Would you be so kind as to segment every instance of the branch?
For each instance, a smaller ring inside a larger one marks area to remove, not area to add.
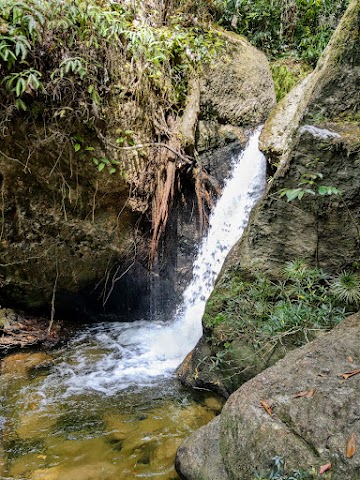
[[[116,149],[125,151],[134,150],[138,150],[144,148],[166,148],[186,163],[190,165],[194,164],[194,159],[190,159],[174,149],[170,146],[164,143],[158,142],[146,143],[142,144],[138,144],[131,146],[119,146],[107,141],[103,135],[99,134],[102,139],[106,145]]]
[[[55,311],[55,305],[56,291],[58,280],[59,274],[57,257],[56,259],[56,277],[54,283],[52,296],[51,307],[51,317],[47,333],[49,335],[54,321]]]

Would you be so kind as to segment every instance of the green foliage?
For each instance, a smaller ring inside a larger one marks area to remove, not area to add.
[[[181,16],[174,16],[168,25],[154,26],[136,21],[136,12],[132,7],[110,1],[90,0],[74,0],[70,2],[60,2],[56,0],[3,0],[0,5],[0,68],[5,75],[0,88],[0,97],[4,105],[14,104],[17,97],[22,110],[27,110],[31,113],[36,102],[43,104],[43,113],[59,119],[67,117],[69,121],[76,119],[92,125],[101,114],[101,108],[106,102],[113,82],[127,98],[132,97],[146,109],[150,95],[157,97],[157,102],[165,109],[182,109],[188,77],[198,63],[210,61],[222,44],[213,33],[204,31],[200,26],[183,26]]]
[[[318,182],[323,179],[323,175],[319,172],[313,173],[303,173],[298,183],[298,187],[294,189],[290,189],[286,188],[279,191],[279,197],[281,198],[285,196],[288,202],[295,200],[301,201],[305,195],[318,195],[322,196],[341,195],[341,191],[334,186],[318,185]]]
[[[232,338],[246,336],[254,345],[262,344],[285,335],[293,334],[305,338],[313,331],[320,329],[329,329],[341,321],[349,313],[357,310],[359,298],[359,283],[347,278],[348,296],[343,296],[343,289],[335,288],[340,279],[333,279],[317,268],[309,268],[303,260],[296,260],[285,265],[280,279],[273,280],[263,273],[259,273],[249,278],[240,270],[233,271],[222,279],[213,293],[208,303],[204,317],[204,324],[206,328],[220,328],[224,331],[231,332]],[[357,293],[349,294],[356,288]]]
[[[296,84],[308,75],[311,69],[306,63],[299,61],[294,61],[289,58],[283,58],[271,63],[271,70],[274,83],[275,90],[277,101],[281,100]]]
[[[245,35],[258,47],[266,51],[273,57],[278,57],[289,52],[314,65],[329,40],[331,35],[347,6],[349,0],[295,0],[287,2],[280,0],[215,0],[218,10],[218,20],[228,27],[233,28],[239,33]]]
[[[94,157],[92,159],[99,172],[102,172],[105,168],[106,167],[109,173],[113,174],[117,172],[117,168],[120,164],[120,162],[114,159],[109,160],[109,159],[105,157],[101,157],[98,159]],[[122,171],[120,169],[119,172],[120,176],[122,175]]]

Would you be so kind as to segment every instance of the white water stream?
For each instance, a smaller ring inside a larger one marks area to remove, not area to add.
[[[193,279],[184,293],[183,301],[172,320],[167,322],[160,321],[152,322],[143,320],[130,323],[105,323],[90,327],[77,337],[67,349],[67,354],[56,366],[40,388],[44,396],[48,397],[51,390],[58,397],[60,393],[65,396],[83,393],[88,390],[93,390],[108,394],[113,394],[130,386],[137,386],[141,387],[153,385],[156,381],[173,375],[176,368],[196,344],[202,334],[201,322],[206,303],[225,259],[231,248],[241,236],[247,224],[251,210],[265,188],[265,158],[258,149],[258,141],[260,133],[259,128],[251,137],[245,151],[234,161],[232,173],[224,187],[223,194],[217,203],[209,220],[209,230],[200,247],[194,263]]]

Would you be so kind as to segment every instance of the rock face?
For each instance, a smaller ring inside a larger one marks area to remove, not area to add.
[[[314,467],[317,472],[322,465],[332,463],[332,480],[357,480],[360,476],[360,456],[357,451],[351,458],[345,453],[350,435],[355,434],[355,439],[360,438],[360,424],[358,412],[358,394],[360,386],[360,375],[355,375],[344,381],[342,374],[360,368],[360,313],[348,318],[331,332],[319,339],[290,353],[282,360],[245,384],[231,396],[226,403],[220,416],[188,438],[178,450],[176,464],[181,477],[188,480],[241,480],[254,478],[256,473],[270,473],[273,456],[280,456],[284,462],[284,472],[290,473],[299,468],[308,469]],[[268,413],[259,402],[265,402],[272,409]]]
[[[244,276],[264,271],[270,278],[278,279],[286,262],[301,259],[308,265],[320,268],[330,275],[346,270],[357,270],[360,264],[360,209],[359,205],[360,191],[360,116],[359,90],[360,74],[360,43],[359,39],[360,3],[353,0],[314,72],[308,77],[275,107],[264,127],[261,139],[261,146],[276,170],[266,192],[251,215],[249,225],[242,238],[233,248],[227,259],[214,291],[208,302],[203,320],[205,333],[200,346],[187,361],[187,367],[179,371],[180,378],[188,385],[213,384],[216,390],[222,389],[230,393],[242,383],[272,364],[286,353],[285,349],[278,350],[275,355],[265,355],[255,361],[243,359],[254,359],[253,346],[244,340],[239,341],[236,334],[231,336],[214,328],[214,319],[221,317],[222,309],[214,307],[217,297],[225,294],[221,289],[222,279],[236,279],[241,269]],[[237,375],[230,375],[223,379],[210,360],[220,354],[225,354]],[[281,192],[303,190],[303,197],[288,202]],[[335,187],[341,194],[323,195],[323,187]],[[233,355],[222,347],[225,341],[233,345]]]
[[[89,156],[74,153],[73,145],[61,142],[55,135],[26,162],[26,151],[32,151],[31,138],[38,139],[37,132],[25,125],[20,127],[14,125],[11,134],[1,140],[0,166],[2,201],[2,239],[0,244],[2,301],[27,308],[35,308],[49,303],[55,282],[58,291],[76,292],[88,283],[101,278],[117,258],[130,258],[133,251],[134,228],[137,217],[129,208],[119,214],[128,196],[128,186],[125,181],[97,172]],[[86,146],[97,147],[89,138]]]

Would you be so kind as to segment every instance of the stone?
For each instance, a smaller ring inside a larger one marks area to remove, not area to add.
[[[182,479],[191,480],[229,480],[220,454],[219,438],[220,418],[218,417],[207,425],[197,430],[189,437],[185,441],[179,448],[176,453],[175,466],[176,470]]]
[[[303,347],[288,353],[284,359],[246,383],[230,396],[224,407],[220,416],[201,429],[193,433],[177,451],[176,468],[185,480],[217,480],[239,480],[250,479],[257,473],[270,471],[273,457],[280,456],[284,462],[284,471],[288,474],[299,468],[318,471],[323,464],[332,463],[332,480],[358,480],[360,469],[360,456],[357,452],[350,460],[346,455],[346,448],[349,437],[353,432],[356,438],[360,438],[360,424],[358,412],[358,394],[360,386],[360,375],[355,375],[346,380],[342,377],[343,373],[360,368],[360,314],[354,314],[329,333]],[[261,400],[271,407],[271,416],[261,405]],[[309,392],[308,397],[304,396],[302,392]]]
[[[253,126],[257,125],[266,119],[275,103],[275,92],[268,62],[264,54],[251,45],[245,38],[219,29],[220,38],[228,44],[228,54],[222,56],[220,60],[214,61],[209,67],[205,68],[201,84],[201,98],[200,105],[202,117],[206,120],[216,119],[222,125],[229,124],[235,126]]]

